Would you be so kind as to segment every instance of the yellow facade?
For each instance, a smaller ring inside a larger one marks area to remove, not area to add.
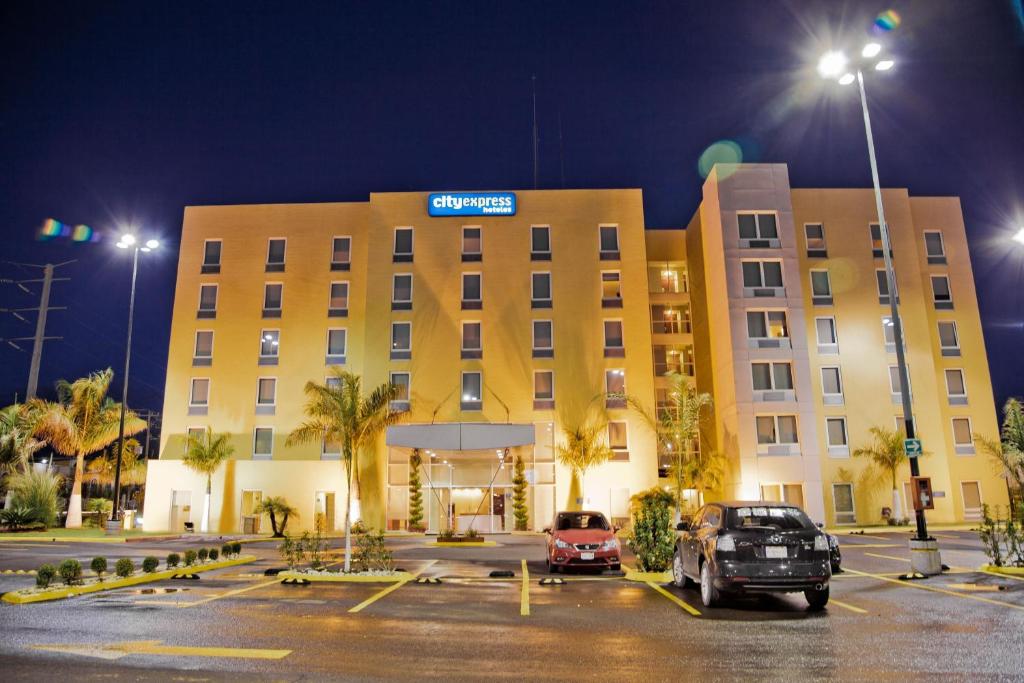
[[[368,388],[408,372],[408,429],[384,439],[360,460],[361,515],[374,526],[404,529],[408,516],[408,461],[412,446],[420,447],[427,462],[427,528],[438,528],[461,512],[488,512],[490,531],[509,531],[510,474],[495,453],[528,462],[532,529],[543,527],[568,502],[570,475],[554,456],[563,429],[588,419],[616,423],[606,438],[620,443],[613,460],[586,473],[583,504],[621,520],[628,516],[628,497],[657,483],[659,459],[654,435],[639,415],[604,397],[609,382],[624,376],[625,390],[651,410],[665,398],[663,372],[678,369],[715,397],[716,412],[702,447],[719,448],[730,457],[727,496],[796,495],[816,520],[837,523],[832,484],[852,482],[856,523],[876,522],[889,489],[865,480],[866,462],[837,455],[827,441],[827,418],[846,417],[849,450],[864,444],[870,425],[892,426],[900,407],[891,404],[882,323],[869,230],[874,200],[866,190],[790,190],[784,165],[746,165],[725,177],[720,166],[705,185],[705,199],[687,230],[645,231],[640,190],[519,191],[514,216],[431,217],[427,211],[427,193],[379,193],[360,203],[188,207],[185,212],[170,344],[160,457],[147,485],[145,528],[171,529],[189,515],[197,523],[204,489],[180,464],[189,428],[230,433],[236,463],[213,481],[213,530],[242,530],[254,499],[282,495],[300,509],[299,527],[310,527],[316,515],[333,513],[331,527],[340,527],[345,490],[336,452],[323,444],[285,445],[288,434],[303,419],[304,383],[324,381],[334,364],[359,374]],[[996,422],[962,219],[957,199],[910,198],[904,190],[887,190],[886,197],[907,336],[916,418],[928,455],[921,469],[946,496],[936,500],[935,518],[946,522],[965,518],[962,483],[977,481],[984,502],[1005,502],[1005,489],[982,454],[956,455],[952,419],[969,416],[973,432],[994,437]],[[785,295],[754,303],[789,310],[790,349],[752,349],[746,334],[741,262],[753,257],[779,260],[785,277]],[[756,437],[755,418],[780,411],[796,416],[800,440],[792,452],[765,454]],[[735,243],[736,215],[748,210],[776,215],[782,244],[745,250]],[[773,403],[751,388],[751,362],[791,362],[794,389]],[[833,315],[840,335],[838,353],[821,355],[814,340],[817,316]],[[945,369],[962,369],[967,383],[967,405],[950,405],[946,399]],[[823,402],[821,367],[840,367],[843,404]],[[809,279],[813,269],[828,270],[833,302],[827,307],[812,302]],[[934,309],[929,275],[948,273],[954,309]],[[827,257],[808,257],[804,223],[824,224]],[[929,263],[922,244],[924,230],[941,230],[946,264]],[[937,323],[955,320],[960,356],[942,355]],[[550,301],[536,301],[533,274],[550,273]],[[480,373],[480,402],[466,401],[464,373]],[[534,228],[547,227],[550,256],[532,254]],[[412,258],[396,254],[396,231],[412,228]],[[470,447],[454,448],[430,426],[451,426]],[[537,372],[553,371],[553,398],[537,394]],[[464,350],[465,323],[479,323],[479,349]],[[606,348],[606,323],[622,331],[622,347]],[[601,248],[602,229],[617,236],[617,251]],[[411,275],[411,303],[397,294],[404,275]],[[481,296],[466,300],[478,280]],[[552,344],[543,344],[549,320]],[[210,285],[218,288],[212,310]]]

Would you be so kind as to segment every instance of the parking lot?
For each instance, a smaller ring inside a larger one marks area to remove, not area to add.
[[[417,537],[388,539],[398,565],[421,578],[439,578],[441,583],[283,585],[263,570],[282,565],[272,542],[247,544],[245,551],[259,555],[259,562],[204,574],[199,581],[166,581],[60,601],[22,606],[0,604],[4,679],[52,678],[62,671],[81,677],[108,677],[113,670],[130,679],[157,679],[190,671],[201,677],[289,680],[409,678],[432,679],[550,679],[678,680],[683,675],[780,680],[792,678],[887,680],[941,674],[963,679],[1023,677],[1024,667],[1024,580],[978,572],[984,559],[974,532],[949,531],[937,533],[949,573],[923,581],[904,582],[898,578],[908,567],[907,532],[840,536],[846,570],[832,579],[832,599],[826,612],[810,612],[801,594],[743,599],[715,609],[704,609],[695,590],[628,581],[613,575],[569,574],[562,585],[545,586],[543,536],[496,537],[497,547],[436,548]],[[180,540],[122,544],[0,542],[0,570],[27,569],[71,555],[86,562],[98,553],[109,557],[159,555],[201,543]],[[31,584],[31,576],[0,574],[0,591]],[[489,578],[495,569],[514,571],[513,578]]]

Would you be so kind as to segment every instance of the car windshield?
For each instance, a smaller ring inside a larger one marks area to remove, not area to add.
[[[813,524],[803,511],[795,507],[757,506],[732,508],[728,511],[728,529],[738,529],[764,527],[782,530],[807,529],[814,528]]]
[[[559,514],[557,522],[556,529],[560,531],[575,529],[608,530],[609,526],[603,515],[580,513],[582,514]]]

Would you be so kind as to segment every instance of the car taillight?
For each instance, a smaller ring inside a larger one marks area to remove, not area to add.
[[[717,540],[716,547],[719,552],[731,552],[735,551],[735,542],[733,536],[720,536]]]
[[[821,534],[817,534],[814,539],[814,551],[828,551],[829,547],[828,540],[825,535]]]

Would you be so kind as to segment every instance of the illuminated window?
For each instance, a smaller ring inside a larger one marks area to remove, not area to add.
[[[480,410],[482,407],[482,373],[478,371],[462,372],[462,385],[461,410]]]
[[[786,312],[781,310],[776,311],[747,311],[747,320],[748,337],[752,339],[781,338],[789,338]]]
[[[397,392],[395,402],[410,402],[410,373],[406,372],[394,372],[390,374],[390,382],[397,388]]]
[[[405,321],[401,322],[393,322],[391,336],[391,359],[398,360],[407,360],[411,358],[411,322]]]
[[[262,329],[260,336],[260,358],[276,358],[279,353],[279,349],[280,331],[275,329]]]
[[[601,271],[602,303],[602,307],[622,308],[621,281],[620,271]]]

